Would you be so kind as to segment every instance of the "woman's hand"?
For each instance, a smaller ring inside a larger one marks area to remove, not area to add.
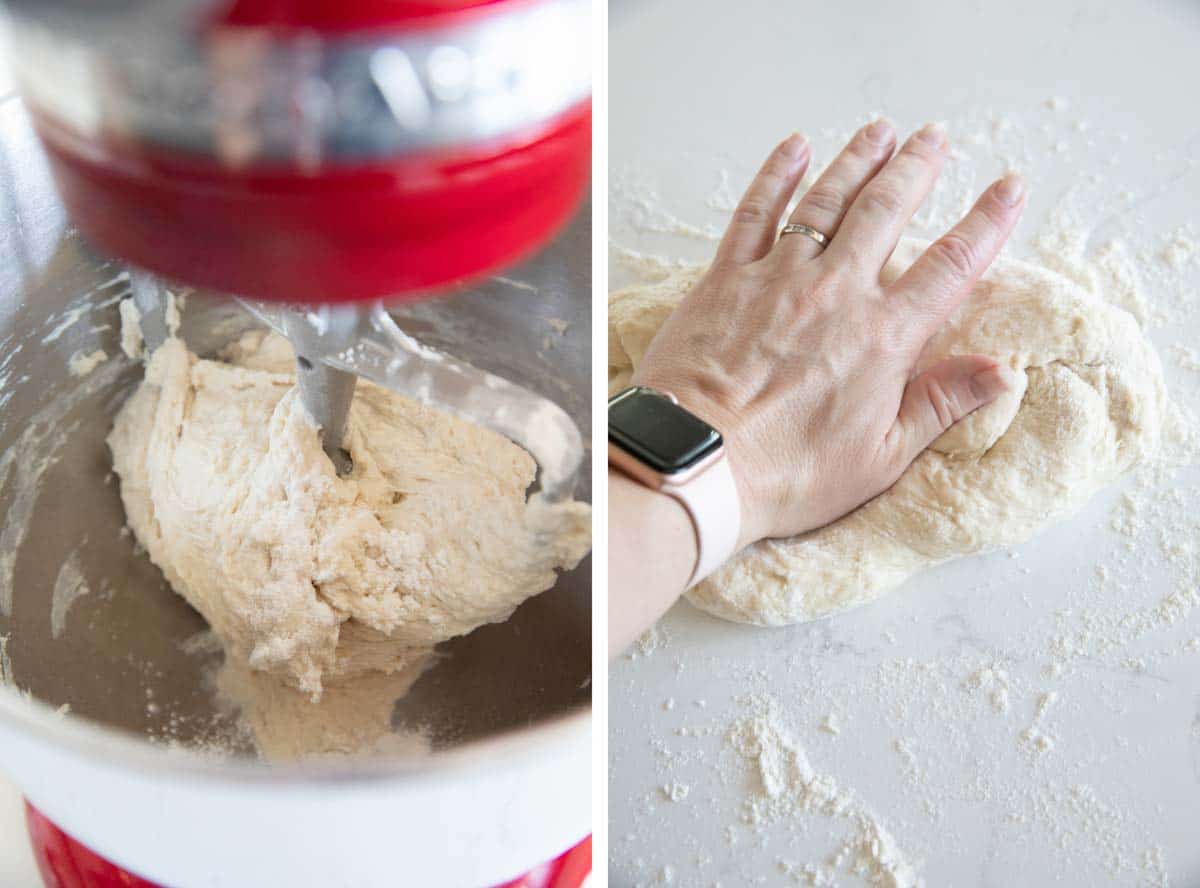
[[[794,134],[774,150],[740,202],[709,270],[661,328],[636,372],[633,382],[675,394],[680,403],[722,431],[742,503],[742,546],[762,538],[792,536],[834,520],[888,488],[916,456],[947,428],[1007,389],[1007,372],[986,356],[955,356],[911,378],[921,350],[1000,251],[1021,213],[1025,197],[1022,179],[1013,173],[993,184],[960,223],[934,243],[903,276],[885,288],[879,277],[904,228],[932,188],[946,157],[946,136],[937,126],[927,125],[895,151],[895,131],[883,120],[859,131],[798,204],[788,221],[807,225],[829,238],[825,249],[804,233],[776,237],[778,223],[811,158],[805,139]]]

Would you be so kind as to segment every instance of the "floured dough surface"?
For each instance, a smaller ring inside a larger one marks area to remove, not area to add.
[[[1159,357],[1132,316],[1056,273],[1018,260],[998,259],[944,329],[928,344],[918,369],[957,354],[988,354],[1015,370],[1016,389],[956,425],[921,455],[891,489],[830,525],[791,539],[763,541],[748,548],[687,594],[692,603],[728,620],[778,626],[813,619],[870,602],[921,570],[952,558],[1023,542],[1041,528],[1079,510],[1094,493],[1153,454],[1159,443],[1166,398]],[[612,390],[625,386],[658,328],[704,270],[698,267],[674,273],[656,283],[628,288],[610,296],[609,379]],[[895,280],[927,245],[906,238],[885,268],[884,280]]]
[[[525,498],[537,468],[529,454],[505,438],[361,380],[349,416],[347,446],[355,462],[352,476],[338,479],[293,383],[291,347],[280,336],[248,333],[226,350],[225,361],[197,359],[178,338],[169,340],[150,357],[143,383],[121,409],[109,439],[129,526],[173,587],[208,620],[230,657],[317,700],[326,682],[337,684],[372,673],[408,675],[437,643],[507,618],[522,601],[554,585],[558,570],[573,568],[590,547],[589,506],[573,502],[552,506]]]

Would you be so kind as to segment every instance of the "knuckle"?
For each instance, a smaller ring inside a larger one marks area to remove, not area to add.
[[[932,165],[938,163],[943,156],[942,150],[918,139],[910,139],[900,148],[899,156],[913,162],[925,165]]]
[[[971,276],[976,264],[976,248],[964,236],[951,232],[938,239],[930,246],[931,255],[942,269],[956,280],[966,280]]]
[[[862,197],[865,207],[870,210],[880,212],[891,216],[898,215],[904,208],[904,201],[903,196],[899,189],[890,184],[878,183],[871,186],[864,190]]]
[[[764,199],[756,196],[749,196],[740,202],[734,216],[735,221],[745,223],[756,223],[768,221],[770,213],[770,203]]]
[[[846,205],[846,198],[840,189],[829,183],[818,182],[806,193],[801,203],[825,216],[838,217],[844,212]]]
[[[930,406],[936,417],[940,426],[944,430],[953,425],[963,414],[960,402],[955,392],[935,379],[928,383],[927,390],[927,395]]]
[[[1011,207],[1006,206],[993,194],[989,193],[978,204],[976,209],[980,220],[991,232],[998,233],[1004,229],[1006,220],[1011,212]]]
[[[874,161],[885,147],[871,141],[864,131],[860,131],[847,145],[845,149],[847,153],[861,160],[868,161]]]
[[[781,152],[772,154],[762,168],[762,175],[780,181],[787,179],[795,171],[796,164],[794,160]]]

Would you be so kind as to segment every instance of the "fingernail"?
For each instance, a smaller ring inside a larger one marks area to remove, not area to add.
[[[1009,172],[995,184],[995,194],[1005,204],[1013,206],[1019,203],[1025,192],[1025,183],[1023,178],[1019,173]]]
[[[975,373],[970,380],[970,385],[973,392],[980,401],[986,403],[990,402],[1010,389],[1011,377],[1009,371],[1002,365],[995,366]]]
[[[881,118],[876,120],[865,128],[865,134],[869,141],[880,145],[887,144],[893,138],[893,129],[890,123],[886,120]]]
[[[922,142],[935,147],[940,147],[945,141],[946,136],[945,132],[939,124],[931,122],[922,127],[915,135],[916,139]]]
[[[792,133],[781,145],[781,149],[784,155],[793,159],[798,159],[804,155],[808,148],[808,144],[806,138],[802,135],[798,133]]]

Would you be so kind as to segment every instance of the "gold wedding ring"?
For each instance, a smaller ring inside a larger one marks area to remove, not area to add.
[[[821,247],[822,251],[828,245],[829,239],[825,234],[809,226],[795,223],[790,223],[783,226],[780,232],[780,238],[789,234],[801,234],[808,237]]]

